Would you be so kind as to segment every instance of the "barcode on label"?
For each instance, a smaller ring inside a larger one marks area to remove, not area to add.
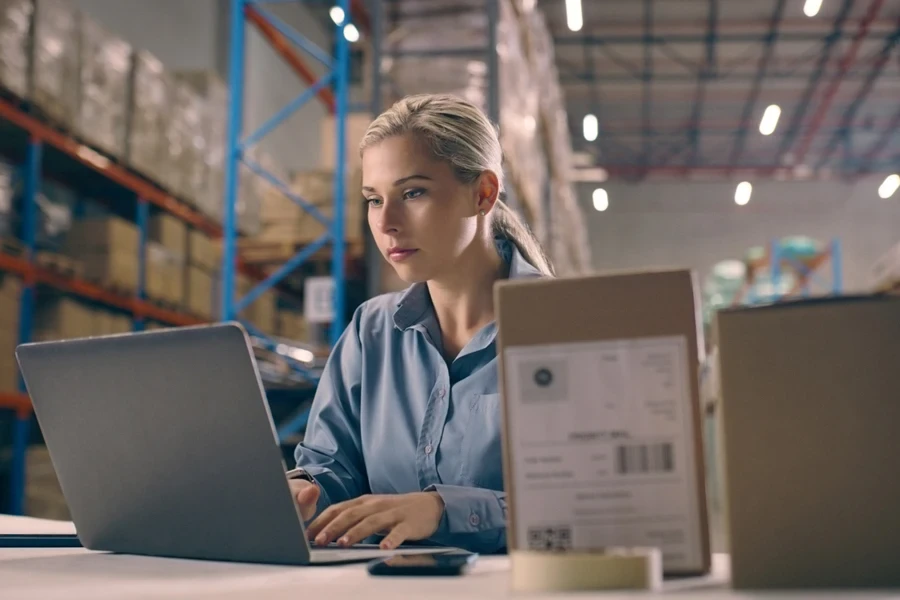
[[[571,528],[567,526],[552,526],[550,527],[532,527],[528,529],[528,548],[531,550],[567,550],[572,548],[572,539]]]
[[[667,473],[674,471],[674,452],[672,443],[660,443],[656,444],[617,446],[617,473],[621,475]]]

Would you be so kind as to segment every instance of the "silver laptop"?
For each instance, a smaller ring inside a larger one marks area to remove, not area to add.
[[[19,346],[16,354],[40,426],[81,543],[88,549],[141,555],[298,565],[362,561],[393,554],[431,552],[436,548],[414,548],[382,551],[374,547],[312,549],[285,477],[285,466],[249,339],[240,324],[223,324]]]

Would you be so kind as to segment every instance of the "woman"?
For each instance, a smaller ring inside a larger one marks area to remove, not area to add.
[[[296,449],[297,467],[289,483],[311,537],[318,544],[352,545],[380,533],[385,550],[407,541],[423,540],[487,553],[505,548],[506,507],[501,464],[500,422],[493,285],[498,279],[552,276],[552,268],[536,240],[502,200],[502,154],[496,130],[478,108],[452,96],[406,97],[371,123],[361,145],[364,198],[368,205],[368,221],[379,249],[409,287],[406,291],[373,298],[358,308],[326,365],[312,408],[305,439]]]

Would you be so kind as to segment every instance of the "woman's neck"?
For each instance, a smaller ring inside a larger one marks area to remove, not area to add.
[[[488,240],[483,244],[475,245],[463,255],[453,273],[428,282],[428,288],[444,341],[445,353],[450,358],[454,357],[476,332],[494,319],[493,290],[494,282],[507,276],[507,266],[496,250],[493,240]]]

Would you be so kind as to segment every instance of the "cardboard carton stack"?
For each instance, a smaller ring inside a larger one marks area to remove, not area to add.
[[[100,217],[75,221],[66,238],[66,250],[69,255],[83,262],[86,277],[103,285],[121,292],[133,294],[137,290],[139,232],[134,224],[117,217]]]
[[[152,217],[149,224],[148,236],[151,241],[146,244],[146,274],[145,291],[148,298],[178,307],[183,305],[185,293],[185,267],[188,250],[188,233],[186,224],[178,218],[164,213]]]
[[[214,281],[218,278],[219,262],[218,255],[215,244],[205,233],[192,229],[188,234],[188,247],[187,252],[188,262],[185,274],[185,307],[192,313],[202,317],[211,318],[213,314],[214,298]]]
[[[30,99],[47,114],[65,127],[70,127],[74,125],[78,101],[78,47],[79,41],[78,28],[80,13],[69,0],[41,0],[36,3],[33,30],[33,50],[30,67],[31,81]]]
[[[114,157],[121,157],[125,154],[130,81],[132,68],[131,47],[128,43],[107,31],[93,19],[82,14],[79,30],[79,66],[78,109],[76,115],[76,129],[82,138]]]
[[[278,321],[277,335],[290,340],[299,341],[305,341],[309,338],[309,333],[305,319],[302,312],[284,309],[278,311],[277,317]]]
[[[0,0],[0,84],[23,99],[28,94],[29,66],[29,46],[31,21],[34,8],[32,0]]]
[[[42,298],[38,303],[34,323],[33,340],[38,341],[46,341],[72,339],[104,335],[127,333],[133,330],[132,318],[126,314],[92,306],[80,300],[63,296]]]
[[[0,392],[11,392],[16,391],[18,384],[18,370],[14,355],[14,351],[19,339],[19,312],[22,284],[21,279],[8,273],[0,273]]]
[[[323,224],[300,206],[276,190],[268,190],[263,197],[262,208],[262,229],[258,239],[266,241],[292,243],[299,246],[313,242],[324,234],[327,230]],[[314,207],[328,219],[333,218],[334,198],[334,179],[333,170],[321,169],[299,173],[294,176],[291,187],[292,192]],[[348,175],[345,191],[344,205],[345,239],[347,243],[362,246],[365,214],[364,203],[361,193],[361,173],[359,169],[354,169]]]
[[[171,79],[162,62],[147,51],[140,51],[134,54],[132,73],[132,99],[129,112],[127,161],[136,170],[158,182],[166,182],[165,174],[167,165],[165,152],[167,151],[165,133],[169,128],[171,93],[172,88]]]

